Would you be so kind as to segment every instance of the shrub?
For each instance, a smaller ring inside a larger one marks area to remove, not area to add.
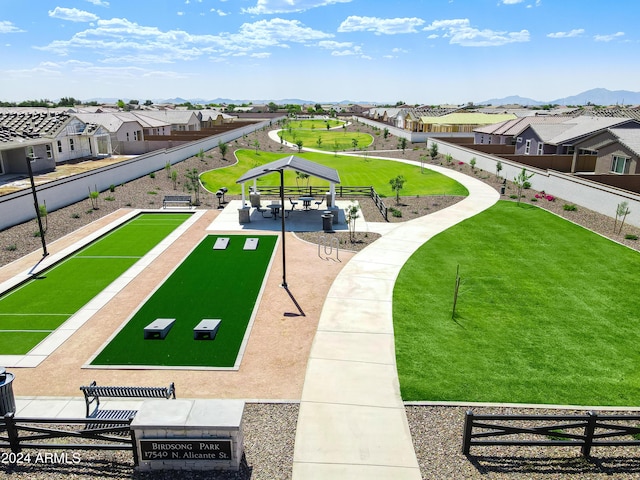
[[[530,201],[533,202],[537,202],[538,199],[534,197],[535,198],[531,198]]]
[[[41,235],[40,231],[34,231],[32,235],[33,237],[37,237],[36,238],[41,236]]]
[[[71,218],[78,219],[76,218],[80,218],[80,214],[76,213],[72,213],[74,214],[71,214]]]
[[[512,199],[517,199],[519,196],[515,194],[511,194],[510,197]]]
[[[149,177],[152,179],[156,178],[155,177],[155,173],[153,172],[149,174]]]
[[[530,189],[531,187],[531,183],[529,181],[525,181],[522,186],[523,189]]]
[[[389,210],[391,211],[393,217],[400,218],[402,217],[402,212],[399,210],[392,207],[391,206]]]
[[[630,234],[626,234],[624,238],[628,240],[638,240],[638,235]]]
[[[114,201],[115,199],[115,197],[113,196],[108,196],[103,199],[106,201]]]
[[[112,184],[109,186],[109,190],[111,193],[115,192],[115,190],[116,188],[114,184]]]
[[[157,195],[157,192],[155,191],[148,191],[147,194],[152,195]]]
[[[17,250],[17,245],[15,244],[11,244],[4,248],[8,251],[13,251]]]
[[[563,210],[568,211],[575,211],[577,210],[577,206],[572,204],[564,204],[563,206]]]

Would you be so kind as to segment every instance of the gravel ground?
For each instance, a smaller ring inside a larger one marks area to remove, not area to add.
[[[495,479],[508,478],[549,479],[564,478],[571,475],[577,478],[640,478],[640,460],[636,449],[616,447],[595,451],[596,460],[588,462],[581,458],[577,449],[494,447],[472,450],[473,456],[468,459],[460,453],[465,407],[408,406],[407,414],[423,478],[428,479],[488,478]],[[180,473],[180,478],[247,479],[287,479],[291,477],[298,404],[246,404],[244,424],[246,465],[237,473]],[[47,241],[51,242],[89,223],[122,207],[143,208],[159,208],[164,195],[177,193],[165,171],[159,171],[153,176],[146,176],[115,188],[114,192],[101,192],[98,209],[94,211],[88,199],[47,215]],[[0,477],[21,479],[80,478],[104,478],[167,479],[176,477],[174,472],[149,474],[132,472],[131,454],[103,452],[81,452],[82,461],[77,465],[1,465]],[[557,197],[554,202],[538,200],[537,205],[636,250],[640,249],[638,241],[624,239],[625,234],[640,235],[640,229],[625,225],[622,234],[613,234],[613,219],[578,206],[576,211],[565,211],[563,207],[567,202]],[[36,222],[28,222],[0,232],[0,267],[41,247],[40,238],[33,235],[37,230]],[[391,222],[405,221],[440,209],[459,201],[459,197],[401,197],[402,217],[390,217]],[[206,153],[203,159],[193,157],[175,166],[179,176],[178,192],[184,192],[184,172],[195,168],[200,172],[230,164],[231,160],[223,160],[217,149]],[[389,152],[383,150],[396,148],[396,139],[375,136],[375,151],[371,148],[368,155],[417,160],[427,153],[422,146]],[[232,143],[226,157],[232,160],[234,149],[249,145],[257,139],[266,150],[277,150],[264,130]],[[378,235],[356,232],[356,243],[349,242],[347,233],[339,234],[345,249],[358,250],[375,241]],[[453,163],[444,167],[453,168],[478,177],[498,190],[501,182],[493,174]],[[384,221],[372,202],[359,197],[366,221]],[[201,208],[217,208],[217,199],[214,195],[200,191]],[[508,408],[474,408],[475,413],[532,412]],[[531,202],[537,192],[528,189],[522,201]],[[371,132],[370,127],[355,124],[348,129]],[[306,240],[314,241],[314,233],[298,235]],[[515,188],[508,182],[506,200]],[[544,408],[535,413],[558,413]],[[395,206],[392,198],[388,206]]]

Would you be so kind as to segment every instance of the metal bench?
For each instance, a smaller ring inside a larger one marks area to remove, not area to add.
[[[134,416],[137,410],[99,410],[100,398],[169,398],[176,399],[174,382],[167,387],[146,387],[124,386],[98,386],[94,380],[89,386],[81,386],[80,389],[84,392],[86,407],[86,417],[100,419],[128,419]],[[94,411],[90,413],[91,403],[95,403]],[[104,428],[103,424],[100,428]]]
[[[189,195],[165,195],[163,198],[163,208],[166,208],[167,204],[185,204],[191,207],[192,203],[191,196]]]

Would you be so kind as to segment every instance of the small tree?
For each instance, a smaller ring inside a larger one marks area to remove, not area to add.
[[[405,151],[407,144],[407,139],[404,137],[400,137],[399,142],[399,148],[401,148],[404,155]]]
[[[301,152],[303,145],[303,141],[300,139],[299,138],[296,142],[296,144],[298,148],[298,153],[302,153]]]
[[[200,205],[199,194],[199,175],[197,169],[193,168],[195,169],[188,170],[185,174],[187,181],[185,185],[187,189],[191,194],[192,191],[195,195],[194,205]]]
[[[168,179],[169,178],[170,178],[171,163],[170,162],[166,162],[165,166],[164,168]]]
[[[390,180],[389,182],[393,191],[396,193],[396,204],[400,204],[399,198],[399,194],[403,187],[406,180],[402,175],[398,175],[398,176]]]
[[[352,138],[352,144],[354,152],[356,149],[357,151],[358,144],[358,140],[356,138]]]
[[[345,219],[348,225],[350,242],[354,243],[355,239],[355,223],[357,219],[360,215],[359,214],[360,207],[359,204],[351,202],[345,209]]]
[[[310,175],[306,173],[298,171],[295,171],[296,175],[296,183],[299,188],[300,186],[300,181],[304,180],[306,183],[307,188],[308,186]]]
[[[469,162],[473,172],[474,170],[475,172],[475,167],[477,160],[476,162],[476,157],[473,157]]]
[[[420,160],[421,168],[421,173],[423,173],[424,169],[424,164],[426,159],[426,155],[421,155],[419,156]]]
[[[42,220],[43,218],[44,220],[44,225],[43,229],[45,233],[46,232],[48,228],[48,222],[47,217],[48,213],[46,205],[46,201],[43,205],[39,205],[39,214]]]
[[[254,140],[252,143],[252,146],[254,146],[256,154],[258,153],[258,150],[260,146],[260,144],[258,140]]]
[[[176,170],[174,168],[171,172],[171,180],[173,185],[173,189],[176,190],[177,188],[177,181],[178,175]]]
[[[438,154],[438,144],[434,142],[432,142],[429,149],[429,154],[431,157],[432,161],[435,160]]]
[[[316,142],[318,146],[318,148],[320,148],[322,144],[322,136],[318,136],[318,138]]]
[[[339,144],[337,140],[338,139],[334,139],[333,152],[334,150],[334,156],[337,156],[337,152],[339,149]]]
[[[220,152],[222,156],[222,159],[225,160],[225,157],[228,150],[228,145],[225,143],[221,141],[218,142],[218,147]]]
[[[389,135],[389,131],[388,128],[384,128],[383,131],[383,138],[386,139],[387,139]]]
[[[514,184],[516,185],[517,195],[517,203],[520,204],[520,200],[522,195],[522,191],[526,184],[529,184],[529,179],[535,175],[532,173],[527,175],[526,168],[523,168],[521,172],[514,178]]]
[[[623,201],[617,205],[615,221],[614,222],[614,233],[616,233],[616,225],[619,217],[621,219],[621,223],[617,233],[620,234],[622,230],[626,217],[630,212],[627,201]]]
[[[93,211],[98,209],[98,205],[99,193],[97,190],[93,191],[92,192],[89,188],[89,197]]]
[[[499,180],[500,176],[500,173],[503,168],[502,162],[499,159],[496,164],[496,176]]]

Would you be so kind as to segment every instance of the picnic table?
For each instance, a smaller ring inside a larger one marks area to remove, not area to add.
[[[274,220],[276,219],[282,207],[283,206],[279,203],[274,203],[276,202],[269,204],[268,206],[270,209]]]
[[[304,211],[305,210],[309,210],[310,208],[311,202],[315,200],[315,197],[309,196],[302,196],[304,197],[299,197],[299,199],[303,204]]]

